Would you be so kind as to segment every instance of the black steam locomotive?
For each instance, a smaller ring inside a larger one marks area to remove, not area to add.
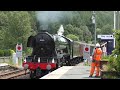
[[[42,76],[41,75],[42,73],[47,71],[47,72],[51,70],[53,70],[65,65],[74,65],[82,61],[83,61],[83,53],[82,49],[84,46],[84,44],[83,43],[75,42],[69,39],[64,36],[55,34],[56,35],[52,35],[47,32],[41,32],[34,36],[31,36],[28,38],[27,47],[32,47],[33,49],[31,56],[26,57],[26,58],[23,63],[23,67],[30,70],[31,72],[30,74],[31,78],[36,77]]]

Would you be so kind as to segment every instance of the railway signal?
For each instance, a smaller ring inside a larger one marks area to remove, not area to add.
[[[89,48],[87,47],[86,46],[85,51],[89,51]]]
[[[85,45],[84,47],[83,54],[83,58],[89,60],[90,60],[90,45]]]
[[[22,44],[18,45],[17,43],[16,48],[16,56],[18,57],[22,57]]]

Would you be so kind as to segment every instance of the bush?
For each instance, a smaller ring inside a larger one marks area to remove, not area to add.
[[[32,51],[32,48],[27,48],[26,53],[25,51],[26,55],[31,55]]]
[[[2,50],[0,50],[0,57],[4,56],[4,51]]]
[[[109,61],[109,65],[108,65],[111,71],[114,70],[118,72],[120,72],[120,40],[119,42],[120,38],[120,30],[116,30],[115,33],[116,42],[116,46],[114,50],[113,50],[111,55],[110,56]]]
[[[4,50],[4,56],[10,56],[10,51],[8,50]]]
[[[15,54],[15,51],[10,49],[9,49],[11,56],[14,52]]]
[[[5,56],[11,56],[12,54],[11,50],[10,49],[8,50],[0,50],[0,57]]]
[[[71,39],[75,41],[79,41],[79,37],[75,35],[71,34],[68,34],[66,37]]]
[[[109,56],[104,56],[103,55],[102,60],[107,61],[109,60]]]

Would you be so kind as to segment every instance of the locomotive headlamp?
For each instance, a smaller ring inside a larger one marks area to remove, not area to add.
[[[51,65],[47,65],[46,68],[48,70],[52,69],[51,68]]]
[[[24,60],[24,63],[26,63],[26,57]]]
[[[54,57],[52,60],[52,63],[55,63]]]
[[[40,62],[40,56],[38,59],[38,62]]]

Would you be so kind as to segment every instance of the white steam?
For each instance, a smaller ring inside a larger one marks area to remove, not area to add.
[[[61,11],[38,11],[36,12],[37,16],[37,20],[41,23],[40,24],[44,25],[48,25],[49,23],[53,23],[59,21],[61,19],[62,15]]]
[[[61,25],[58,31],[57,30],[58,35],[63,35],[64,31],[63,25]]]

